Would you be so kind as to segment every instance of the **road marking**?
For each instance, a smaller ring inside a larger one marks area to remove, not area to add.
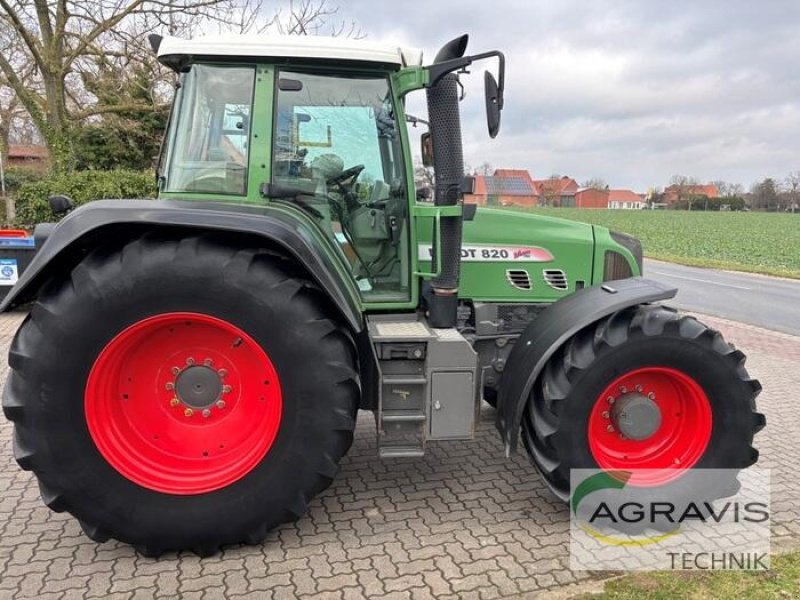
[[[679,279],[691,281],[718,286],[750,291],[752,288],[743,286],[721,283],[699,278],[670,274],[649,269],[647,272],[653,274]]]

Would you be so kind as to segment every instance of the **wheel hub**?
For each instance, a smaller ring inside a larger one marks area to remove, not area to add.
[[[206,366],[197,365],[188,367],[179,373],[174,384],[176,395],[182,403],[192,408],[200,410],[210,407],[219,400],[222,393],[223,387],[221,379],[215,370]]]
[[[662,420],[661,411],[656,403],[647,396],[638,392],[630,392],[621,396],[614,404],[611,413],[612,422],[621,434],[633,440],[645,440],[653,436],[660,426]]]

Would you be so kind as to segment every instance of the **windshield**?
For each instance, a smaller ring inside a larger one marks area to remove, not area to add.
[[[250,126],[255,72],[254,67],[239,67],[196,65],[182,77],[180,90],[176,102],[175,118],[171,120],[169,134],[170,143],[162,176],[162,190],[168,192],[192,192],[241,195],[247,194],[247,176]]]

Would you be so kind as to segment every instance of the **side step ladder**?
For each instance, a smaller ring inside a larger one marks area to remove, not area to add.
[[[477,356],[469,343],[454,329],[434,330],[415,315],[386,315],[369,317],[369,331],[379,365],[381,382],[378,408],[375,412],[378,435],[379,456],[383,458],[423,456],[427,439],[459,439],[470,438],[474,432],[475,413],[478,407],[475,382],[477,374]],[[436,397],[432,396],[432,387],[436,389]]]

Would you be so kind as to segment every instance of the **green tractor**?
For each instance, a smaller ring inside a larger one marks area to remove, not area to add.
[[[14,425],[14,451],[21,468],[34,471],[47,507],[74,515],[92,540],[122,539],[148,556],[183,548],[206,556],[225,544],[261,542],[271,528],[304,515],[309,500],[329,485],[352,441],[358,410],[374,412],[379,456],[387,459],[421,457],[429,441],[472,439],[483,398],[495,406],[497,428],[509,455],[523,445],[554,495],[567,499],[571,468],[650,469],[659,474],[639,485],[661,485],[697,468],[746,468],[758,459],[751,441],[764,422],[753,401],[761,387],[743,369],[744,355],[699,321],[656,303],[674,296],[676,290],[642,277],[642,245],[632,237],[587,224],[463,204],[473,182],[463,174],[459,78],[474,61],[489,59],[498,63],[498,77],[485,73],[488,134],[497,135],[504,98],[504,56],[498,51],[466,56],[467,36],[454,39],[425,67],[420,51],[342,39],[220,36],[195,40],[150,36],[157,58],[180,75],[157,175],[159,199],[95,201],[35,230],[38,252],[0,309],[33,303],[11,346],[3,409]],[[406,95],[419,89],[426,94],[430,132],[422,135],[423,157],[435,170],[433,200],[415,186],[405,108]],[[67,210],[63,196],[52,205]]]

